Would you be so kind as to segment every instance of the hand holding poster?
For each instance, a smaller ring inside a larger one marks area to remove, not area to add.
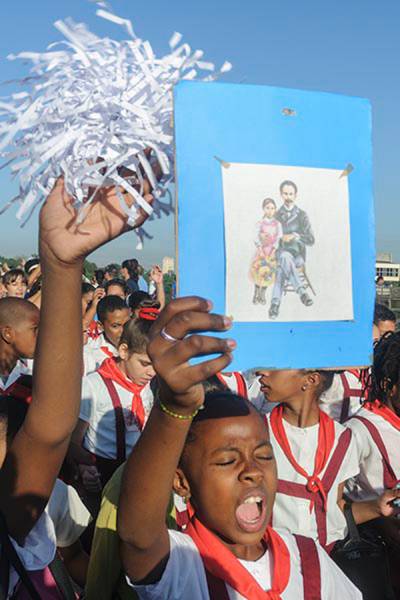
[[[370,364],[373,302],[374,242],[371,172],[370,106],[367,100],[320,93],[244,85],[183,83],[175,87],[175,123],[178,202],[178,259],[179,293],[183,295],[196,293],[214,301],[215,311],[232,315],[234,319],[233,336],[238,342],[233,369],[244,369],[257,366],[280,368],[319,368],[361,366]]]

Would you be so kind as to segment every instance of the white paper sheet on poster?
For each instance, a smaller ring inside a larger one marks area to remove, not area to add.
[[[305,269],[315,294],[308,288],[307,292],[314,304],[305,307],[296,291],[283,292],[276,322],[327,321],[353,320],[352,278],[348,178],[342,176],[342,170],[278,165],[231,163],[229,168],[222,168],[224,205],[226,257],[226,314],[232,315],[237,322],[270,322],[269,310],[273,293],[274,281],[266,288],[265,304],[253,304],[254,282],[250,274],[251,265],[256,251],[257,227],[263,217],[262,202],[266,197],[274,198],[278,209],[283,205],[279,187],[284,180],[291,180],[297,184],[296,205],[307,213],[315,238],[315,243],[306,249]]]

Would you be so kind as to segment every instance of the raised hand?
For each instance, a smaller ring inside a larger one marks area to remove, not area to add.
[[[73,199],[65,190],[63,178],[59,178],[42,208],[40,215],[40,248],[41,256],[45,253],[46,257],[54,258],[65,264],[73,264],[80,261],[97,248],[132,228],[127,225],[127,218],[120,204],[120,200],[114,187],[100,189],[95,198],[87,209],[85,219],[80,225],[77,221],[77,212],[73,205]],[[140,208],[135,228],[139,226],[146,220],[147,216]],[[132,205],[132,198],[127,194],[122,195],[128,206]],[[147,195],[146,199],[150,204],[153,199],[151,195]]]
[[[235,341],[211,336],[198,335],[198,332],[213,331],[227,331],[231,326],[231,320],[227,317],[210,313],[212,307],[210,301],[197,297],[186,297],[172,301],[160,314],[154,324],[150,333],[150,340],[147,350],[160,381],[160,392],[162,401],[182,414],[189,413],[202,404],[204,399],[204,390],[201,383],[209,377],[223,370],[232,360],[231,354],[236,345]],[[189,364],[190,359],[210,354],[220,354],[218,356],[194,365]]]
[[[150,278],[156,285],[160,285],[163,281],[163,274],[161,269],[158,265],[154,265],[151,270],[150,274]]]
[[[94,292],[93,296],[92,305],[97,306],[97,305],[101,299],[105,296],[106,293],[103,287],[98,287]]]

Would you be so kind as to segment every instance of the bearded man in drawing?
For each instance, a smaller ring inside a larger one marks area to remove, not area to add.
[[[305,268],[306,254],[306,246],[312,246],[315,240],[307,213],[297,206],[297,187],[294,182],[287,180],[281,183],[280,192],[283,203],[276,214],[276,218],[282,225],[282,236],[277,254],[278,265],[269,312],[269,317],[274,320],[278,317],[281,300],[285,285],[290,284],[298,295],[302,303],[306,306],[311,306],[313,301],[306,291],[304,277],[301,272]]]

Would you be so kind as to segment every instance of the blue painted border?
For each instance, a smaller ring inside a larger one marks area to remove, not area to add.
[[[259,86],[216,83],[182,82],[177,85],[174,92],[177,190],[178,263],[179,295],[197,294],[213,300],[216,312],[225,312],[225,269],[224,224],[221,166],[214,155],[228,162],[272,164],[321,168],[342,169],[350,162],[355,167],[349,178],[351,244],[353,283],[354,321],[340,321],[296,323],[236,323],[229,334],[239,342],[232,368],[245,369],[260,365],[278,368],[314,368],[370,365],[372,349],[371,335],[374,298],[374,221],[372,187],[371,110],[369,100],[332,94]],[[281,110],[286,107],[293,108],[297,116],[284,116]]]

